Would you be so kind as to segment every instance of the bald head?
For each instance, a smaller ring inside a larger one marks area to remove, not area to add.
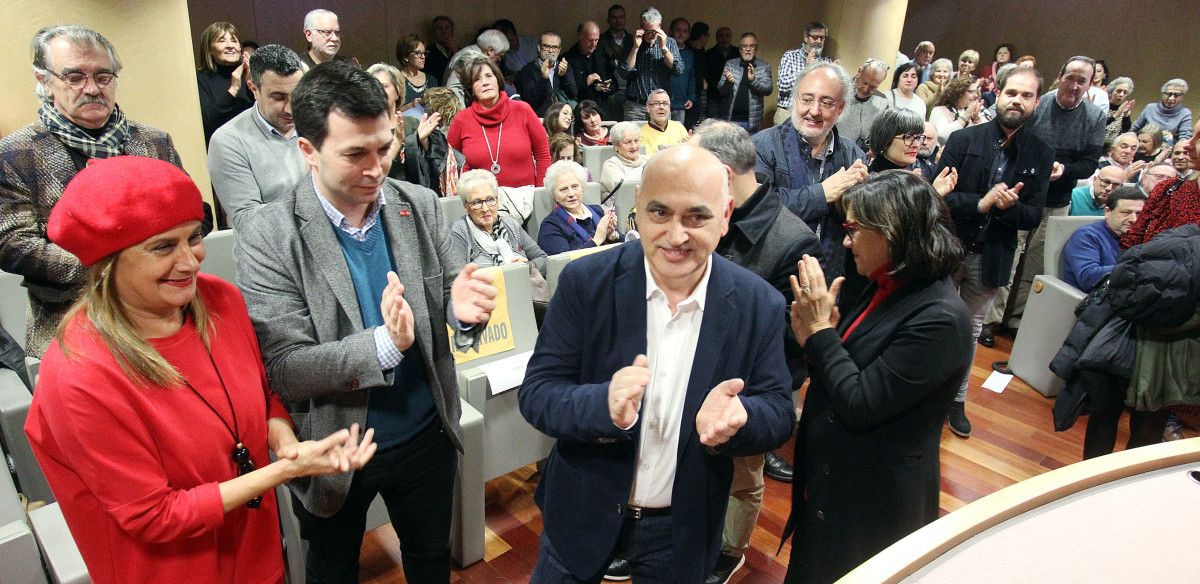
[[[1101,207],[1107,199],[1108,194],[1123,184],[1125,173],[1121,168],[1114,165],[1109,165],[1098,170],[1092,181],[1092,193],[1096,206]]]
[[[598,24],[593,21],[585,21],[577,28],[577,46],[584,57],[592,55],[598,46],[600,31]]]
[[[702,198],[710,200],[711,204],[718,205],[725,194],[729,171],[714,154],[694,144],[686,143],[664,149],[650,159],[643,172],[643,183],[638,192],[638,207],[642,206],[643,201],[661,191],[685,188]]]

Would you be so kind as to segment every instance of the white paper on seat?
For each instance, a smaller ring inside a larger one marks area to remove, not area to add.
[[[994,370],[985,381],[982,386],[985,389],[987,389],[997,393],[1003,392],[1013,378],[1013,374],[1004,374]]]
[[[521,385],[523,381],[528,363],[533,351],[526,351],[512,356],[479,366],[486,376],[490,385],[492,395],[497,395]]]

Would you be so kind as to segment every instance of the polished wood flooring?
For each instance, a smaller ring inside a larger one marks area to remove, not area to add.
[[[1053,431],[1051,412],[1053,399],[1043,397],[1016,377],[1002,394],[980,388],[994,361],[1007,358],[1012,339],[998,337],[994,350],[978,346],[966,410],[974,428],[970,439],[962,439],[944,429],[941,451],[942,475],[940,507],[942,515],[1021,480],[1079,461],[1081,457],[1085,420],[1063,434]],[[536,481],[536,468],[531,465],[489,482],[486,491],[486,539],[485,560],[451,574],[452,583],[526,583],[536,560],[542,521],[532,496]],[[775,554],[790,507],[790,485],[768,479],[762,512],[752,538],[746,566],[735,574],[731,581],[739,584],[780,583],[785,575],[789,546]],[[391,584],[405,582],[400,566],[397,536],[390,526],[384,526],[366,535],[361,556],[361,581],[370,584]],[[1127,421],[1123,421],[1117,443],[1121,449],[1127,439]],[[790,442],[781,452],[790,460],[792,449]],[[1198,433],[1187,430],[1188,437]]]

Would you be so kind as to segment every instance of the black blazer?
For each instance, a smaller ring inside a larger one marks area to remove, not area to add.
[[[568,99],[575,100],[577,91],[574,74],[568,64],[568,69],[564,75],[558,75],[557,71],[551,72],[554,79],[554,87],[550,86],[550,81],[541,74],[541,58],[536,58],[523,67],[517,77],[516,84],[521,100],[529,104],[540,118],[544,116],[549,106],[556,101],[555,93],[561,91]]]
[[[587,77],[594,73],[599,75],[601,81],[612,80],[617,76],[611,60],[606,59],[599,47],[589,56],[584,56],[580,50],[578,43],[569,50],[564,55],[568,62],[577,91],[578,101],[591,100],[601,103],[616,90],[615,82],[607,93],[596,90],[594,85],[588,85]]]
[[[567,264],[549,308],[518,396],[521,413],[535,428],[557,439],[534,495],[543,515],[544,530],[568,570],[581,580],[598,576],[614,552],[635,474],[641,421],[628,431],[617,428],[608,416],[607,395],[611,375],[647,351],[646,320],[646,271],[641,243],[634,240],[615,250],[593,254]],[[677,582],[700,584],[711,574],[720,551],[722,528],[733,469],[731,457],[764,453],[784,443],[792,433],[794,414],[783,350],[782,297],[761,278],[714,254],[705,308],[684,404],[672,501],[673,551]],[[695,417],[707,393],[722,380],[738,377],[747,383],[739,397],[748,412],[747,422],[731,440],[715,450],[702,446],[696,432]]]
[[[959,178],[955,190],[945,197],[959,236],[968,252],[979,252],[982,257],[982,281],[986,287],[1001,287],[1008,284],[1019,230],[1032,230],[1040,224],[1054,158],[1054,150],[1027,128],[1020,128],[1008,147],[1008,162],[1002,174],[1002,181],[1010,187],[1024,182],[1017,204],[1003,211],[995,207],[986,213],[979,213],[977,205],[993,184],[991,178],[999,163],[1000,146],[1005,140],[998,118],[989,122],[953,132],[946,143],[939,165],[938,172],[947,167],[957,168]]]
[[[786,583],[832,582],[889,545],[937,518],[940,482],[939,443],[946,412],[971,362],[970,317],[952,282],[947,278],[924,285],[903,285],[868,314],[843,344],[840,336],[863,311],[876,288],[873,283],[856,306],[842,305],[840,326],[811,335],[805,347],[811,381],[802,412],[795,451],[792,509],[782,541],[794,534]]]

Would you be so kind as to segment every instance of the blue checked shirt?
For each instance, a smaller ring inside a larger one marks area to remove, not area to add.
[[[779,96],[777,107],[782,108],[790,108],[793,103],[793,91],[797,77],[805,70],[807,63],[805,56],[809,48],[804,44],[799,48],[786,51],[782,57],[778,73],[778,82]],[[823,56],[817,58],[818,61],[831,61],[827,58]]]
[[[657,89],[670,90],[670,77],[683,75],[685,67],[676,41],[668,35],[667,40],[667,48],[673,56],[673,67],[668,67],[665,62],[663,50],[658,42],[653,42],[647,50],[639,50],[633,70],[628,68],[628,53],[619,60],[619,74],[630,80],[626,93],[626,98],[644,104],[651,92]],[[627,40],[630,40],[632,47],[632,40],[627,34]],[[644,37],[643,46],[647,42]]]

